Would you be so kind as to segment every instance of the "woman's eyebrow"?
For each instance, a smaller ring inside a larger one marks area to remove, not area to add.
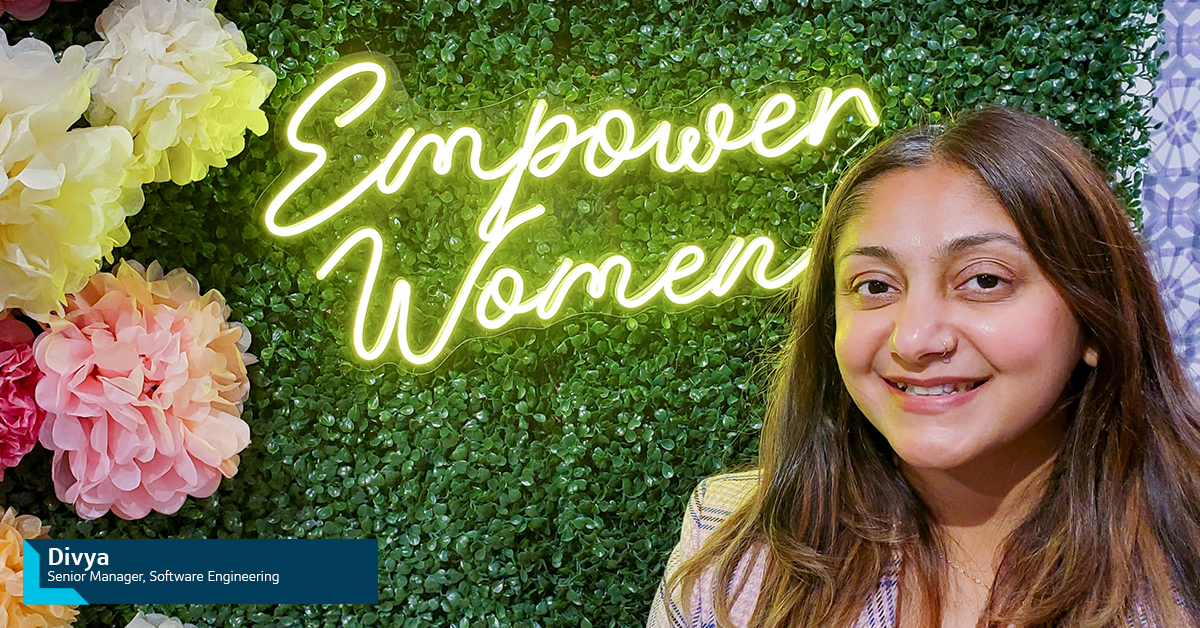
[[[942,258],[965,251],[972,248],[993,242],[1003,242],[1016,247],[1023,251],[1028,252],[1027,248],[1021,240],[1007,233],[995,232],[987,232],[956,238],[939,247],[939,253]]]
[[[873,246],[855,246],[842,253],[837,260],[838,265],[847,258],[851,256],[863,256],[878,259],[885,262],[891,263],[895,263],[897,259],[892,250],[883,246],[871,245]]]
[[[947,257],[992,242],[1004,242],[1027,252],[1027,248],[1021,240],[1009,234],[998,232],[987,232],[955,238],[939,247],[939,257]],[[838,256],[836,263],[840,264],[847,258],[853,256],[862,256],[876,259],[889,263],[896,263],[897,257],[893,251],[886,247],[877,245],[854,246]]]

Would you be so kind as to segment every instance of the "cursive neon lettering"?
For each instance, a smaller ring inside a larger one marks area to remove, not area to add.
[[[518,146],[498,164],[484,165],[484,138],[477,129],[462,125],[444,136],[404,127],[379,163],[331,203],[289,223],[280,220],[284,209],[328,164],[328,150],[321,144],[301,138],[302,127],[317,105],[338,85],[364,75],[370,82],[366,94],[332,121],[342,129],[373,108],[386,91],[388,76],[382,64],[371,60],[349,64],[322,81],[301,101],[286,125],[288,146],[312,159],[270,199],[264,215],[267,230],[278,237],[296,237],[317,227],[349,208],[372,187],[386,195],[400,193],[425,154],[434,173],[444,176],[454,171],[458,145],[466,143],[465,170],[479,181],[501,181],[497,194],[480,218],[476,232],[481,244],[432,339],[418,347],[409,334],[413,288],[405,278],[394,281],[383,323],[372,341],[367,339],[366,321],[383,264],[384,239],[376,229],[364,226],[347,236],[317,269],[316,278],[323,280],[354,250],[365,245],[370,252],[356,310],[352,337],[355,352],[366,361],[380,359],[393,339],[403,359],[415,365],[429,364],[443,354],[469,306],[479,326],[496,331],[520,317],[531,315],[546,322],[558,314],[576,285],[594,299],[610,296],[622,309],[637,310],[660,298],[677,305],[692,304],[708,295],[726,296],[744,274],[764,289],[778,289],[792,282],[808,265],[808,250],[781,265],[774,262],[776,246],[770,237],[732,237],[711,264],[698,244],[677,247],[658,272],[633,289],[633,264],[623,255],[608,255],[597,263],[561,259],[552,276],[532,291],[526,278],[515,268],[497,267],[480,283],[496,251],[516,229],[543,216],[546,208],[539,204],[513,214],[513,202],[526,174],[542,180],[560,171],[578,148],[583,170],[601,179],[643,156],[662,172],[709,172],[726,152],[748,149],[766,158],[780,157],[804,144],[819,146],[839,112],[851,105],[865,126],[876,127],[880,119],[864,90],[819,88],[807,119],[796,121],[797,103],[789,93],[772,94],[758,105],[745,132],[734,137],[735,111],[728,103],[716,103],[705,109],[701,126],[675,126],[661,120],[639,139],[633,117],[621,108],[603,111],[592,126],[581,126],[569,113],[549,115],[547,102],[537,98],[531,107]]]

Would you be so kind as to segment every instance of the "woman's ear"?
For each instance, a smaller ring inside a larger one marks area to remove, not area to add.
[[[1098,363],[1099,355],[1098,349],[1094,347],[1086,347],[1083,353],[1082,360],[1090,367],[1096,367]]]

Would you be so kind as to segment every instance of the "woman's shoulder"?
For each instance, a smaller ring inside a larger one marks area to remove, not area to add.
[[[715,529],[730,518],[737,508],[753,496],[758,485],[759,471],[752,471],[722,474],[709,477],[699,482],[689,499],[681,527],[680,538],[667,562],[666,574],[657,592],[648,622],[648,628],[665,628],[679,626],[712,626],[716,624],[712,593],[712,572],[705,573],[697,584],[696,595],[692,596],[687,603],[683,602],[680,589],[668,592],[665,587],[668,580],[685,561],[697,553]],[[745,626],[755,607],[765,564],[761,552],[755,552],[753,556],[743,557],[733,577],[739,591],[730,611],[736,625]]]
[[[758,485],[760,470],[754,470],[716,475],[706,478],[700,482],[694,491],[688,505],[688,516],[696,534],[696,546],[718,526],[730,517],[735,510],[754,495]]]
[[[720,474],[708,477],[701,481],[697,487],[693,498],[701,503],[706,507],[716,510],[727,510],[731,511],[753,496],[757,489],[761,470],[753,469],[746,471]]]

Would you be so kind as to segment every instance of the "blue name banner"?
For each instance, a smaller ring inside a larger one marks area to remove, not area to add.
[[[375,539],[355,540],[308,539],[144,539],[122,540],[94,539],[38,539],[24,541],[23,603],[29,605],[52,604],[288,604],[374,604],[378,602],[378,543]]]

